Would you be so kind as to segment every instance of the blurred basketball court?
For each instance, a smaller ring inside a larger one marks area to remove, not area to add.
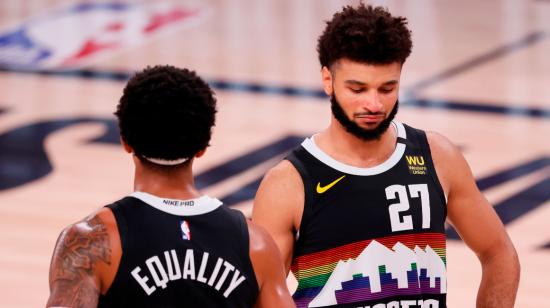
[[[133,164],[118,143],[118,132],[113,112],[127,77],[147,65],[168,64],[194,69],[211,83],[217,93],[219,112],[210,149],[196,164],[197,184],[204,192],[249,215],[255,191],[264,173],[304,138],[327,126],[330,115],[329,102],[321,90],[320,70],[315,51],[317,37],[332,14],[346,4],[357,4],[353,1],[316,0],[120,1],[4,0],[0,6],[0,307],[44,307],[48,294],[48,268],[55,241],[62,228],[98,208],[132,192]],[[401,81],[401,107],[396,119],[421,129],[439,131],[461,147],[472,168],[480,188],[495,207],[519,252],[523,272],[516,307],[546,307],[550,298],[550,64],[550,0],[464,0],[387,1],[366,1],[388,7],[393,14],[407,16],[413,35],[413,53],[404,66]],[[474,307],[481,269],[475,255],[449,230],[447,253],[449,307]]]

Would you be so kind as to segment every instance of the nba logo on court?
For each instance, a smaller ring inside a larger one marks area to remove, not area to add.
[[[188,222],[184,220],[181,221],[180,225],[182,233],[182,236],[183,240],[191,240],[191,233]]]
[[[88,64],[101,57],[107,57],[126,48],[139,45],[156,36],[187,26],[193,25],[205,18],[207,12],[206,8],[189,7],[163,2],[145,3],[135,3],[114,2],[110,3],[89,3],[75,4],[59,8],[28,19],[20,24],[14,29],[0,31],[0,66],[15,68],[36,69],[61,68],[72,68]]]

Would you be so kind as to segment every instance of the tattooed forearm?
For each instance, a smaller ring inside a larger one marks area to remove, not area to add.
[[[71,226],[63,232],[58,240],[54,253],[50,270],[50,284],[51,294],[47,306],[93,307],[97,306],[97,302],[100,294],[99,282],[97,272],[97,267],[102,263],[109,265],[111,261],[111,253],[109,237],[107,230],[100,219],[95,216],[82,222]]]

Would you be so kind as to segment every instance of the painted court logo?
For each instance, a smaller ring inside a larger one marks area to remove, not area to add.
[[[207,14],[206,8],[186,7],[174,3],[156,2],[128,3],[121,2],[103,3],[89,3],[75,4],[59,8],[28,19],[13,29],[0,31],[0,66],[15,68],[38,69],[79,67],[99,58],[109,56],[122,49],[139,45],[156,36],[194,24],[204,19]]]
[[[423,156],[415,156],[407,155],[405,156],[409,170],[410,173],[414,175],[424,175],[426,174],[427,168],[425,165],[425,161]]]

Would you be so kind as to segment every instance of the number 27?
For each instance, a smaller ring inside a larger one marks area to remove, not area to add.
[[[398,198],[398,203],[391,204],[388,209],[391,223],[392,231],[400,231],[413,229],[413,224],[411,215],[406,215],[401,218],[400,216],[400,212],[407,211],[410,207],[406,186],[402,185],[390,185],[385,190],[387,199],[392,200]],[[422,226],[425,229],[430,228],[430,202],[427,184],[413,184],[408,186],[409,193],[411,198],[421,198]]]

